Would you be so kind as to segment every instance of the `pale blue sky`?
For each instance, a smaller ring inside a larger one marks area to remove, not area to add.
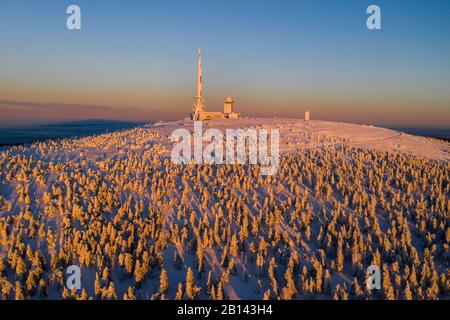
[[[20,102],[83,104],[130,108],[130,118],[146,117],[154,110],[160,118],[166,114],[189,113],[195,91],[196,48],[203,48],[205,56],[205,93],[209,110],[220,110],[223,97],[233,95],[240,112],[250,115],[301,116],[307,107],[316,118],[387,124],[450,126],[450,1],[442,0],[388,0],[259,0],[140,0],[123,1],[111,0],[68,1],[62,0],[0,0],[0,100]],[[68,31],[65,26],[66,6],[77,3],[82,9],[82,31]],[[369,4],[378,4],[382,11],[382,31],[369,31],[366,27],[366,9]]]

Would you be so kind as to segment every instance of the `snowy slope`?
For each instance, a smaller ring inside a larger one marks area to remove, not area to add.
[[[198,299],[212,298],[211,287],[230,299],[293,298],[402,298],[412,296],[417,299],[448,297],[449,229],[449,143],[370,126],[320,121],[268,118],[245,118],[237,120],[216,120],[203,123],[203,129],[216,128],[224,132],[228,128],[263,128],[280,130],[281,169],[276,176],[262,179],[256,168],[216,166],[175,166],[169,158],[173,145],[169,138],[174,129],[185,128],[193,133],[193,121],[163,122],[118,132],[80,138],[58,140],[0,149],[0,257],[5,268],[0,271],[0,288],[14,298],[21,287],[25,298],[38,299],[41,279],[48,287],[48,298],[61,298],[64,293],[56,284],[69,264],[81,265],[88,255],[90,262],[82,266],[83,286],[88,297],[121,299],[128,290],[133,290],[137,298],[175,298],[180,283],[185,294],[187,269],[193,269]],[[379,259],[385,273],[391,270],[390,282],[393,287],[376,294],[364,292],[364,269],[375,260]],[[169,287],[163,296],[159,290],[162,268],[167,272]],[[123,260],[125,253],[131,256],[131,272],[126,272]],[[100,277],[101,293],[95,294],[94,283],[96,272]],[[206,281],[210,271],[212,281]],[[18,259],[25,263],[18,267]],[[201,259],[203,268],[198,271]]]

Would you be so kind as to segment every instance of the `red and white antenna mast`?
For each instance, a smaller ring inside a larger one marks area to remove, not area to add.
[[[202,85],[203,85],[202,66],[202,50],[198,48],[198,67],[197,88],[197,95],[198,96],[194,97],[195,102],[193,110],[193,120],[200,120],[201,118],[201,113],[204,112],[205,106],[205,100],[203,96]]]

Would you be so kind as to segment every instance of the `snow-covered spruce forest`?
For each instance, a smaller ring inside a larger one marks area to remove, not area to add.
[[[1,299],[331,299],[449,299],[450,275],[448,266],[450,255],[449,177],[450,165],[448,161],[428,159],[403,152],[383,151],[344,143],[282,154],[278,174],[266,177],[260,176],[258,166],[202,165],[174,165],[165,154],[157,131],[139,128],[125,131],[78,139],[66,139],[0,149],[0,283]],[[82,273],[82,290],[68,290],[66,286],[66,268],[71,265],[80,265]],[[370,291],[366,285],[366,268],[371,265],[380,266],[382,276],[382,289]]]

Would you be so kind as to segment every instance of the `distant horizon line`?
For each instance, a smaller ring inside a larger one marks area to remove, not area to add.
[[[0,98],[0,110],[6,106],[6,111],[17,108],[23,110],[16,110],[10,116],[3,114],[3,119],[0,119],[0,129],[48,125],[71,122],[91,121],[95,120],[104,121],[113,121],[133,123],[141,123],[159,121],[179,121],[184,119],[188,114],[191,109],[187,107],[185,112],[181,111],[163,111],[153,108],[138,107],[112,106],[97,104],[81,103],[47,102],[34,102]],[[316,120],[378,126],[382,127],[391,128],[442,129],[450,129],[450,125],[440,124],[406,124],[391,122],[387,119],[383,121],[379,119],[373,121],[358,119],[347,119],[341,116],[336,118],[336,117],[323,116],[323,112],[314,112],[315,109],[309,105],[295,114],[286,113],[278,115],[272,115],[264,113],[246,113],[245,109],[239,108],[239,112],[243,110],[243,117],[268,118],[303,119],[305,110],[312,111],[311,116],[311,120]],[[39,110],[38,116],[20,117],[21,112],[28,115],[30,110],[35,108]],[[51,116],[48,117],[41,117],[47,113]],[[87,114],[81,117],[79,113]]]
[[[22,128],[46,126],[68,124],[75,124],[93,122],[122,123],[135,124],[143,124],[159,122],[175,122],[185,120],[184,118],[176,119],[172,120],[168,119],[162,119],[158,120],[154,119],[142,120],[126,120],[106,118],[88,118],[84,119],[68,119],[41,121],[30,121],[29,123],[6,126],[0,125],[0,129],[16,129]],[[450,130],[450,126],[417,125],[393,124],[374,123],[355,121],[356,122],[347,121],[322,119],[312,119],[309,121],[318,121],[342,123],[346,123],[358,125],[374,126],[391,129],[435,129]],[[300,116],[275,116],[255,115],[245,116],[244,114],[243,119],[247,118],[276,119],[304,119]]]

